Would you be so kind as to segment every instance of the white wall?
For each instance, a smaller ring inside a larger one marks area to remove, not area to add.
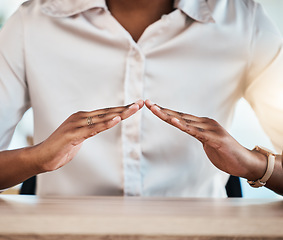
[[[0,21],[6,20],[15,10],[22,2],[27,1],[25,0],[0,0]],[[1,25],[1,21],[0,23]]]

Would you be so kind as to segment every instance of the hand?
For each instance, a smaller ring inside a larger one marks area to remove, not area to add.
[[[63,166],[73,159],[79,150],[82,144],[85,140],[113,127],[123,120],[131,116],[143,107],[144,103],[141,99],[135,103],[125,106],[109,108],[87,112],[78,112],[73,114],[59,126],[57,130],[52,135],[39,145],[35,146],[37,159],[38,163],[37,166],[40,172],[53,171]]]
[[[218,122],[212,119],[204,117],[199,117],[167,109],[151,103],[149,99],[144,102],[148,108],[158,117],[164,121],[176,127],[197,139],[203,144],[204,151],[212,163],[219,169],[232,175],[244,177],[253,180],[260,178],[264,173],[266,165],[266,161],[262,155],[245,148],[236,141]]]

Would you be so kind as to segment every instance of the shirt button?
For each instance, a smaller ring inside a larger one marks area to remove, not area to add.
[[[138,160],[139,159],[139,155],[138,152],[133,150],[133,151],[130,152],[130,155],[132,159]]]

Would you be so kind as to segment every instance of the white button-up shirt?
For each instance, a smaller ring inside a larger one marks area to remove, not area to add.
[[[45,1],[33,0],[24,4],[5,25],[0,34],[0,146],[4,150],[8,145],[16,125],[26,110],[32,106],[34,113],[34,142],[38,143],[44,140],[72,113],[128,104],[140,99],[149,99],[164,107],[195,115],[213,118],[228,129],[230,125],[235,105],[241,97],[245,97],[253,108],[277,149],[282,148],[283,130],[283,78],[282,40],[280,35],[264,14],[262,8],[251,0],[182,0],[174,2],[176,9],[148,27],[136,43],[129,33],[118,23],[108,10],[104,0],[55,0]],[[204,197],[226,197],[225,186],[228,175],[217,169],[205,155],[201,142],[160,120],[144,107],[138,113],[109,130],[87,140],[73,161],[56,171],[38,175],[37,183],[37,195],[131,195],[154,196]]]

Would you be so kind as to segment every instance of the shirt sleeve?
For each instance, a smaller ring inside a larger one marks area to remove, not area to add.
[[[256,114],[264,130],[270,138],[276,151],[281,152],[283,148],[283,48],[282,37],[281,35],[274,25],[265,14],[261,6],[256,3],[254,10],[254,18],[251,41],[251,48],[250,61],[245,84],[244,97],[249,102]]]
[[[25,112],[30,106],[27,84],[25,77],[24,48],[24,34],[23,23],[19,9],[6,23],[0,31],[0,104],[0,150],[7,148],[10,142],[17,124],[20,120]]]

